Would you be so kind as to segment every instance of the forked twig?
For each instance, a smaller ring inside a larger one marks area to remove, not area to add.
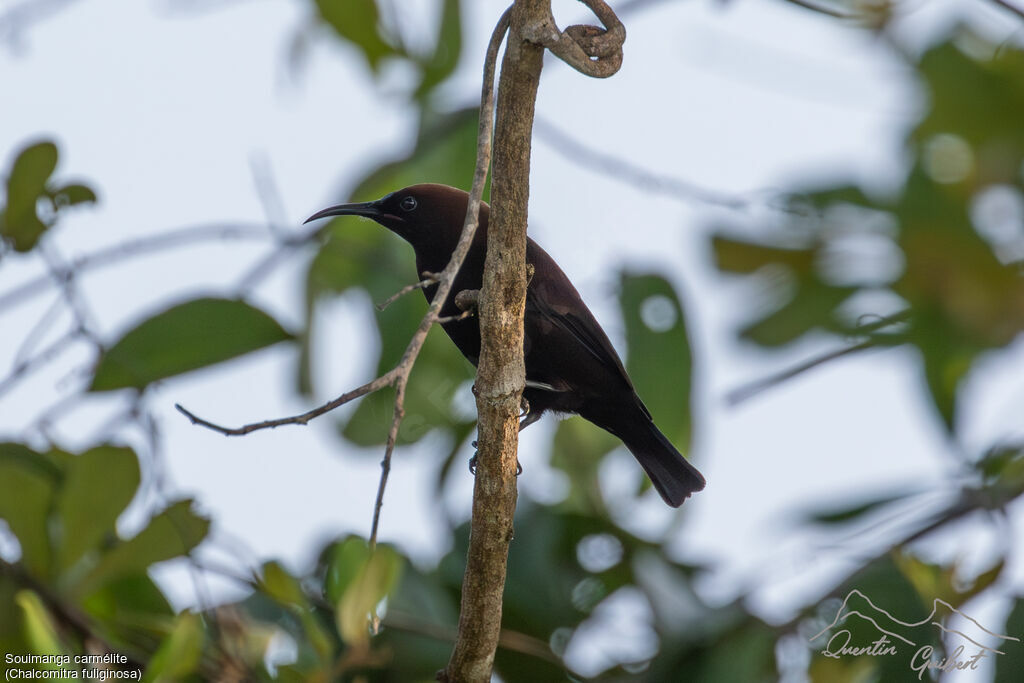
[[[479,222],[479,214],[484,187],[490,164],[494,106],[494,77],[498,50],[509,25],[510,7],[500,18],[491,37],[485,59],[479,121],[476,164],[463,229],[458,243],[447,266],[441,273],[427,275],[423,281],[404,289],[383,304],[386,305],[398,297],[415,289],[436,284],[437,288],[429,307],[396,366],[383,375],[318,407],[299,415],[262,421],[233,428],[223,426],[200,417],[180,405],[174,406],[193,423],[228,436],[240,436],[256,431],[291,424],[302,425],[355,399],[388,386],[393,386],[396,391],[393,416],[386,443],[384,456],[381,462],[381,475],[376,497],[369,541],[371,550],[376,546],[380,515],[393,452],[404,413],[405,390],[410,373],[430,329],[436,322],[448,320],[439,318],[439,313],[450,293],[454,280],[471,245]]]
[[[421,275],[424,279],[416,283],[405,286],[397,292],[386,299],[382,302],[376,305],[377,311],[382,311],[403,296],[419,289],[424,289],[438,283],[439,279],[439,274],[426,271]]]

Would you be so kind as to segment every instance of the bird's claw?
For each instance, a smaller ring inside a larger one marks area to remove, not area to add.
[[[469,460],[468,465],[470,473],[475,476],[478,459],[478,454],[475,452],[473,456]],[[521,475],[523,471],[522,466],[517,459],[516,465],[517,467],[516,475],[517,477]],[[473,448],[477,448],[478,442],[474,440],[471,444]]]
[[[530,404],[528,400],[522,396],[520,405],[521,411],[519,418],[522,419],[528,416],[530,412]]]

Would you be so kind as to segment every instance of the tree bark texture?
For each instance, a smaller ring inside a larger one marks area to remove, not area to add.
[[[541,71],[544,48],[523,38],[524,26],[550,16],[550,0],[517,0],[513,9],[498,88],[488,246],[479,309],[482,344],[476,381],[479,438],[470,541],[463,587],[458,639],[444,676],[449,682],[489,682],[500,631],[508,549],[513,535],[513,520],[517,497],[516,476],[520,402],[525,383],[523,348],[523,319],[527,281],[525,263],[531,139],[537,89]]]

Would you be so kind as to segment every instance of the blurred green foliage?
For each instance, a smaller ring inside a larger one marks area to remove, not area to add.
[[[174,611],[149,570],[166,561],[190,561],[212,524],[185,499],[162,506],[130,537],[118,530],[144,479],[136,451],[100,442],[78,453],[5,442],[0,445],[0,518],[17,547],[16,560],[0,560],[0,652],[51,655],[118,651],[149,680],[427,681],[446,663],[457,619],[469,525],[452,529],[453,546],[434,568],[415,565],[397,549],[350,535],[325,544],[314,567],[299,576],[272,560],[241,579],[250,589],[242,600],[202,611]],[[737,332],[741,339],[771,349],[815,334],[832,334],[859,349],[908,345],[921,357],[922,382],[950,434],[956,436],[963,381],[982,354],[1007,348],[1024,325],[1023,231],[985,230],[984,202],[1024,192],[1024,52],[1009,44],[998,48],[962,28],[909,63],[930,95],[921,119],[906,135],[909,169],[905,182],[879,197],[848,183],[793,191],[785,216],[771,225],[718,230],[711,242],[718,269],[770,284],[776,301]],[[502,642],[494,667],[504,681],[581,680],[564,657],[575,635],[604,626],[603,607],[625,595],[643,604],[653,653],[633,660],[612,650],[597,681],[772,681],[795,667],[815,682],[922,680],[898,658],[824,656],[824,640],[809,637],[831,622],[845,596],[847,610],[871,611],[866,597],[906,623],[924,620],[939,603],[956,608],[996,584],[1007,558],[971,576],[962,565],[929,564],[901,543],[871,559],[787,624],[768,625],[739,600],[725,605],[705,603],[695,585],[715,569],[682,561],[667,547],[672,534],[640,539],[609,508],[598,472],[619,442],[575,417],[558,424],[551,443],[550,464],[567,475],[568,495],[558,503],[541,503],[522,495],[510,557]],[[160,308],[103,351],[90,373],[91,391],[147,391],[154,382],[294,339],[302,360],[296,383],[308,396],[315,374],[309,349],[319,304],[358,291],[369,307],[416,279],[411,249],[373,223],[349,218],[332,221],[306,273],[306,322],[294,337],[268,314],[240,300],[207,297]],[[409,153],[374,169],[345,198],[368,200],[424,180],[468,188],[472,176],[477,110],[445,111],[435,95],[460,60],[463,8],[457,0],[438,1],[438,32],[425,54],[411,54],[374,1],[316,2],[319,19],[361,55],[373,75],[389,60],[404,62],[420,75],[407,96],[421,108],[418,137]],[[663,272],[621,272],[618,297],[625,331],[629,372],[664,432],[685,452],[693,440],[692,355],[684,298]],[[473,435],[473,423],[456,406],[457,390],[472,379],[472,369],[437,329],[429,337],[409,382],[402,445],[440,433],[438,493]],[[67,206],[96,201],[87,185],[53,183],[59,153],[53,142],[36,142],[16,153],[8,168],[0,235],[12,250],[32,255]],[[1000,443],[978,455],[967,482],[934,518],[936,527],[980,510],[999,511],[1024,492],[1023,445]],[[425,308],[422,299],[409,295],[375,315],[379,373],[393,368]],[[807,513],[801,523],[836,532],[876,518],[919,492],[906,489]],[[386,437],[394,397],[380,391],[365,398],[340,426],[340,437],[359,446],[380,445]],[[1024,666],[1024,647],[1011,642],[995,661],[995,681],[1018,681]],[[989,625],[1001,633],[1024,635],[1024,598],[1017,599],[1004,626]],[[878,633],[855,619],[847,622],[857,643],[870,643]],[[943,648],[935,628],[914,627],[915,641]],[[796,637],[808,660],[795,664],[779,654]],[[877,310],[878,293],[897,303]],[[652,495],[639,476],[636,496]]]

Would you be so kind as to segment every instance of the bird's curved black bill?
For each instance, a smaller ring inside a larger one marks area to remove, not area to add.
[[[304,224],[321,218],[346,215],[350,215],[361,216],[373,219],[380,217],[382,214],[378,202],[374,201],[373,202],[353,203],[338,205],[327,208],[316,213],[305,220]]]

